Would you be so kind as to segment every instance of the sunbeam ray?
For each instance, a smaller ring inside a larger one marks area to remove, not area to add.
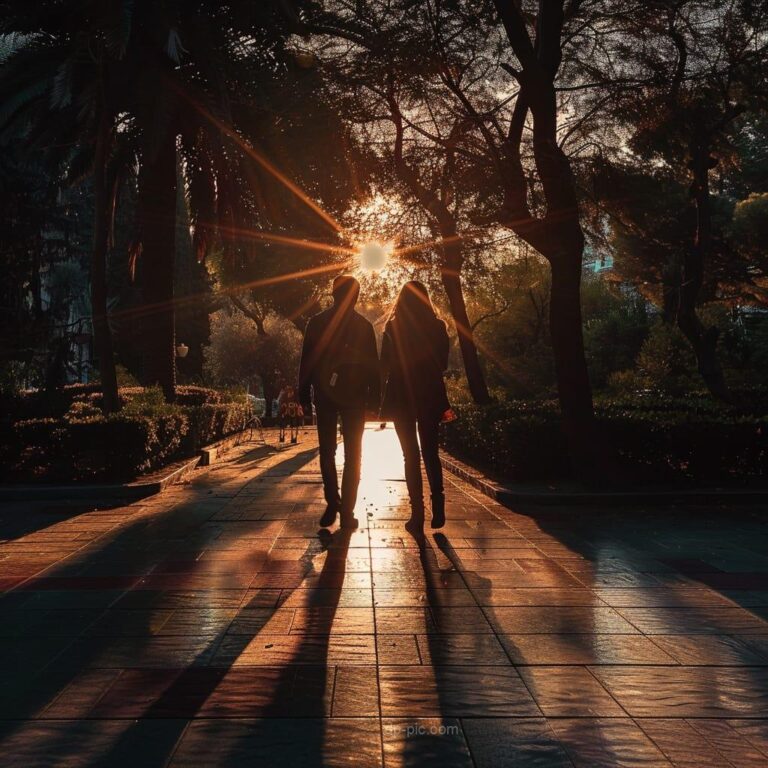
[[[203,117],[238,145],[243,152],[284,186],[331,227],[338,233],[342,230],[341,225],[303,190],[262,155],[242,136],[231,126],[214,115],[187,93],[174,84],[175,91],[183,98]]]
[[[160,302],[152,304],[145,304],[110,313],[110,319],[134,318],[150,315],[163,311],[169,306],[179,307],[193,304],[203,298],[214,298],[218,296],[225,296],[254,288],[278,284],[289,281],[323,274],[343,271],[349,267],[349,261],[335,262],[279,275],[259,279],[224,287],[212,292],[202,292],[175,298],[170,302]]]
[[[229,226],[218,226],[219,232],[231,236],[289,245],[300,248],[333,253],[344,253],[351,256],[356,255],[357,251],[347,246],[327,244],[309,240],[303,240],[285,235]]]
[[[456,235],[415,244],[394,249],[392,255],[400,258],[434,247],[440,247],[460,242],[466,238],[466,235],[457,234]]]

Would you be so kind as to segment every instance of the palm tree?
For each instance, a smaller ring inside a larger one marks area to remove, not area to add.
[[[242,157],[233,123],[232,101],[239,89],[247,61],[277,62],[293,23],[280,4],[256,4],[243,0],[226,4],[211,2],[178,3],[174,0],[143,0],[126,7],[131,30],[127,46],[125,87],[128,111],[133,115],[140,142],[140,169],[138,179],[137,228],[135,251],[141,262],[147,383],[159,383],[169,401],[173,399],[175,384],[175,320],[173,284],[176,220],[177,180],[180,172],[184,184],[198,258],[204,258],[222,223],[232,230],[243,217],[237,184],[247,181],[237,169]]]
[[[0,34],[13,42],[13,49],[0,68],[0,131],[21,133],[29,147],[44,152],[49,170],[65,184],[78,182],[88,175],[93,176],[94,230],[90,278],[93,334],[103,393],[102,406],[107,413],[119,408],[112,338],[107,313],[106,261],[109,244],[109,232],[115,198],[109,191],[118,185],[119,172],[115,162],[117,108],[109,79],[120,56],[119,36],[108,24],[108,15],[101,13],[75,13],[92,7],[94,3],[72,2],[63,7],[61,3],[44,0],[35,4],[5,4],[1,15]]]
[[[231,95],[236,92],[239,64],[249,59],[275,60],[294,23],[281,4],[254,4],[245,0],[224,4],[203,0],[181,3],[174,0],[116,0],[107,4],[92,0],[43,0],[20,9],[11,3],[0,24],[0,34],[16,36],[18,49],[0,72],[1,124],[23,123],[33,145],[46,148],[54,166],[71,180],[94,175],[94,243],[91,279],[95,336],[107,409],[118,407],[111,338],[106,309],[106,259],[110,226],[121,181],[138,165],[137,221],[132,253],[140,262],[146,384],[160,384],[168,401],[175,393],[175,319],[173,286],[178,169],[182,171],[199,256],[204,257],[220,223],[235,224],[239,211],[233,171],[237,161],[236,134],[220,129],[232,124]]]

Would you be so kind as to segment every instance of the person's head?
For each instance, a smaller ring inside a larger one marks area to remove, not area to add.
[[[340,307],[346,310],[354,307],[357,302],[360,291],[360,284],[352,275],[339,275],[334,280],[332,286],[332,294],[335,306]]]
[[[420,281],[412,280],[407,282],[402,286],[392,311],[391,319],[403,324],[417,324],[421,322],[435,321],[438,317],[429,296],[426,286]]]

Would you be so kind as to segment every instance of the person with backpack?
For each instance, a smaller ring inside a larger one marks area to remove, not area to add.
[[[286,429],[290,430],[290,444],[297,444],[298,440],[299,427],[303,424],[304,412],[302,407],[298,400],[296,391],[293,386],[286,386],[281,391],[278,400],[280,408],[279,438],[279,442],[282,443],[286,441]]]
[[[360,477],[362,454],[362,441],[367,411],[377,411],[380,397],[379,361],[374,330],[371,323],[354,310],[361,290],[358,281],[350,275],[339,275],[332,284],[333,306],[310,318],[305,332],[299,372],[299,399],[306,412],[311,412],[311,403],[315,404],[322,479],[327,507],[319,522],[322,527],[332,526],[339,513],[342,527],[355,529],[358,524],[354,514]],[[345,457],[340,494],[335,460],[337,441],[336,430],[340,418]]]

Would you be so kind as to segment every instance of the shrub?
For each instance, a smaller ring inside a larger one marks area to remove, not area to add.
[[[612,469],[624,483],[643,485],[672,482],[704,485],[735,484],[750,478],[764,478],[768,473],[768,416],[744,413],[737,407],[727,408],[703,397],[686,401],[669,397],[639,396],[625,401],[597,401],[598,434],[616,463]],[[570,476],[567,446],[562,433],[559,411],[555,402],[530,403],[510,401],[485,407],[462,404],[456,408],[459,418],[445,427],[443,445],[457,456],[505,480],[516,482],[537,482],[565,479]]]
[[[658,391],[679,394],[690,390],[695,385],[692,377],[697,367],[689,345],[679,329],[666,323],[658,322],[652,327],[637,356],[637,373],[644,386]]]
[[[187,386],[177,386],[176,391],[178,404],[186,406],[201,406],[207,404],[215,404],[230,401],[233,397],[228,393],[213,389],[189,385]]]
[[[548,401],[536,402],[518,401],[513,405],[507,402],[484,407],[466,404],[456,406],[458,419],[445,427],[444,446],[456,455],[515,482],[540,481],[563,475],[567,470],[567,450],[559,424],[559,414],[555,406]]]
[[[190,449],[194,450],[191,446],[201,447],[223,437],[238,431],[243,428],[251,409],[246,403],[231,402],[223,404],[206,404],[191,410],[190,415],[190,428],[188,438]]]
[[[106,416],[100,410],[101,394],[86,387],[65,387],[64,396],[55,403],[61,410],[53,416],[17,419],[0,439],[0,457],[3,479],[7,481],[31,481],[66,482],[82,480],[99,481],[127,480],[176,460],[193,456],[203,446],[241,429],[248,415],[248,406],[244,397],[198,387],[180,387],[179,402],[167,404],[158,388],[121,387],[119,396],[124,405],[120,412]],[[38,393],[27,393],[26,404],[32,412],[50,408],[53,402],[36,397]]]

